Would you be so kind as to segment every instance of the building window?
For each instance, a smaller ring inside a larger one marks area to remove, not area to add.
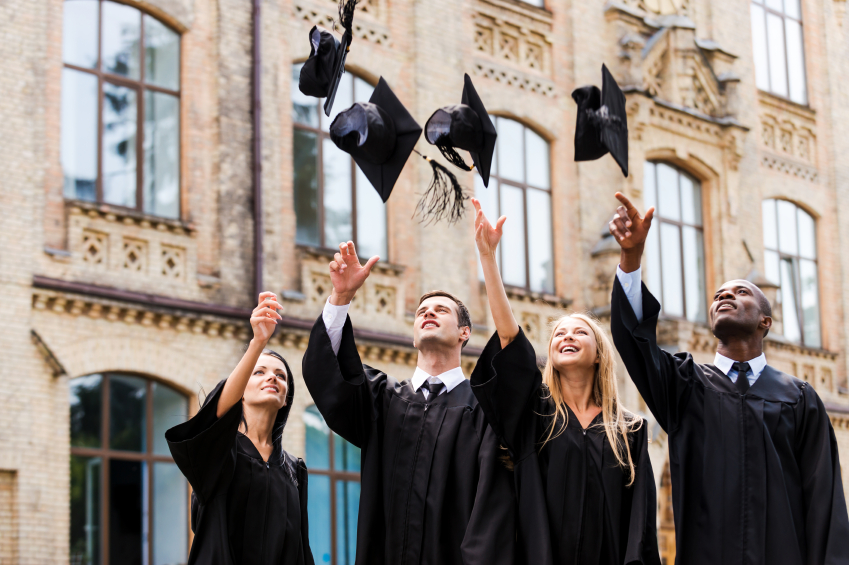
[[[356,534],[360,487],[360,449],[331,432],[315,405],[306,408],[303,417],[306,431],[305,462],[309,470],[308,494],[309,532],[311,549],[317,564],[353,565],[356,557]]]
[[[65,198],[97,202],[134,209],[156,216],[178,218],[180,214],[180,145],[179,140],[180,108],[180,36],[161,22],[133,7],[105,0],[65,0],[64,5],[61,146]]]
[[[291,92],[293,104],[293,135],[294,193],[296,220],[296,243],[326,248],[336,248],[340,242],[352,240],[357,246],[359,256],[366,258],[376,255],[387,258],[386,208],[380,197],[349,155],[336,147],[329,137],[329,127],[335,117],[356,102],[367,102],[374,89],[372,85],[348,72],[342,76],[331,116],[327,117],[323,110],[324,100],[303,95],[297,87],[302,63],[292,66]]]
[[[539,135],[519,122],[507,118],[491,116],[499,134],[488,188],[484,187],[480,175],[475,175],[475,192],[487,217],[493,222],[503,214],[508,217],[497,256],[504,284],[533,291],[554,293],[554,265],[552,247],[552,221],[550,167],[550,148],[548,142]]]
[[[682,318],[696,322],[706,322],[705,257],[702,212],[702,192],[699,182],[686,173],[665,163],[646,162],[644,169],[644,199],[646,210],[653,205],[656,209],[655,218],[646,243],[646,272],[648,285],[659,294],[664,315],[671,317]]]
[[[779,285],[777,301],[782,323],[784,337],[793,342],[816,348],[822,347],[819,306],[815,221],[809,214],[791,202],[769,199],[762,202],[765,256],[765,273],[767,278]]]
[[[756,80],[758,88],[789,99],[800,104],[807,104],[807,96],[801,10],[799,0],[753,0],[751,7],[753,46],[755,60]]]
[[[161,565],[185,562],[189,547],[188,484],[171,457],[164,434],[167,429],[187,419],[188,401],[184,395],[165,385],[135,376],[116,374],[95,374],[70,380],[71,493],[70,510],[70,563],[82,565],[116,565],[130,563]]]
[[[545,8],[545,0],[519,0],[530,5],[542,8]]]

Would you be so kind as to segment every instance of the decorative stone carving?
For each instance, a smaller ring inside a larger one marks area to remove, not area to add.
[[[357,12],[352,31],[354,38],[368,41],[380,45],[390,46],[391,42],[388,28],[384,23],[387,18],[387,0],[360,0],[357,7]],[[300,0],[293,5],[294,18],[330,30],[334,29],[334,23],[338,18],[338,2],[334,0],[316,0],[308,1]]]
[[[762,91],[759,95],[759,116],[761,127],[761,145],[764,152],[761,161],[765,167],[787,173],[812,182],[817,181],[816,152],[816,115],[812,109],[800,107],[775,97]]]
[[[125,237],[123,240],[123,257],[122,268],[128,271],[136,273],[146,273],[147,267],[148,245],[146,241]]]
[[[108,235],[91,229],[87,229],[82,231],[82,260],[87,265],[101,270],[106,268],[108,264]]]
[[[163,244],[161,247],[161,263],[160,267],[162,276],[172,280],[182,280],[185,275],[185,261],[186,253],[184,248],[176,246]]]
[[[482,61],[475,61],[473,69],[473,75],[488,78],[509,86],[515,86],[526,91],[551,97],[556,97],[555,87],[553,82],[543,78],[530,75],[493,63]]]

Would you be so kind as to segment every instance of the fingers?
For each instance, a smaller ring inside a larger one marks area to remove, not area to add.
[[[341,253],[334,253],[334,260],[331,264],[331,272],[337,272],[342,275],[347,269],[347,263],[344,257],[348,256]],[[333,263],[337,264],[335,268],[333,268]]]
[[[268,319],[281,320],[282,316],[275,311],[274,309],[266,307],[262,307],[254,310],[252,314],[252,320],[256,318],[264,319]]]
[[[374,256],[369,259],[363,268],[364,268],[367,277],[369,275],[372,268],[379,260],[379,256]]]
[[[338,272],[340,268],[340,266],[338,262],[334,260],[335,261],[330,262],[329,267],[330,271],[333,272]]]
[[[506,221],[507,217],[505,216],[501,216],[497,221],[495,228],[495,230],[499,233],[501,233],[502,229],[503,226]]]
[[[633,217],[638,212],[636,208],[626,196],[620,192],[616,192],[615,196],[625,207],[627,211],[629,217]]]
[[[651,207],[646,213],[643,219],[644,224],[647,230],[648,229],[649,229],[655,212],[655,208]]]
[[[481,205],[479,200],[475,198],[472,198],[471,200],[476,212],[480,212],[481,210]]]
[[[621,214],[616,214],[610,222],[609,225],[610,232],[616,237],[618,241],[622,241],[625,238],[631,236],[630,227],[631,223],[625,215],[624,219]]]

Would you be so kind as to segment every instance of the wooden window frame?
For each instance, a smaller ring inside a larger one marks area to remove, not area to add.
[[[768,6],[765,0],[752,0],[752,2],[764,10],[764,31],[766,42],[764,47],[767,58],[767,67],[765,71],[767,75],[770,89],[765,91],[770,94],[788,102],[806,107],[810,107],[810,102],[807,75],[807,68],[805,48],[805,27],[803,17],[803,1],[799,0],[799,18],[792,17],[783,11],[778,11]],[[799,23],[802,36],[802,69],[805,82],[805,102],[794,101],[790,97],[790,78],[789,59],[787,49],[786,25],[784,20],[790,20]],[[769,47],[769,32],[767,21],[768,14],[776,15],[782,19],[782,44],[784,48],[784,61],[787,92],[787,96],[778,93],[773,90],[773,80],[771,74],[771,53]]]

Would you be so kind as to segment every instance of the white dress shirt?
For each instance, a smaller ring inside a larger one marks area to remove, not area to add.
[[[455,368],[436,376],[429,375],[418,366],[411,380],[414,391],[418,391],[426,380],[433,382],[436,380],[440,381],[446,386],[439,395],[449,392],[466,379],[460,367]],[[421,390],[426,400],[430,394],[427,390]]]
[[[626,273],[617,265],[617,277],[635,314],[638,322],[643,320],[641,281],[641,267],[630,273]],[[746,361],[750,367],[750,371],[747,376],[750,386],[754,384],[767,364],[765,355],[763,353],[756,358]],[[735,384],[738,377],[738,372],[732,368],[735,361],[717,353],[713,364],[729,377]]]

